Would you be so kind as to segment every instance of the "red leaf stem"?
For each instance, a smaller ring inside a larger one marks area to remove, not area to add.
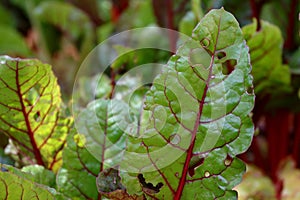
[[[292,0],[290,6],[290,8],[288,16],[288,23],[286,31],[286,39],[284,45],[285,48],[289,50],[297,46],[295,42],[294,41],[294,37],[296,32],[295,28],[295,24],[296,10],[298,4],[299,6],[298,0]]]
[[[45,164],[42,158],[42,156],[40,150],[37,145],[34,136],[34,132],[32,129],[29,119],[29,113],[27,113],[26,108],[23,101],[23,95],[21,89],[21,85],[19,81],[19,62],[17,62],[16,65],[16,78],[17,94],[19,98],[21,104],[21,108],[24,118],[28,132],[28,135],[30,139],[31,144],[33,148],[33,153],[37,162],[37,164],[44,166],[45,166]]]
[[[296,161],[297,165],[297,167],[300,167],[300,113],[299,113],[295,115],[294,124],[294,135],[295,133],[294,139],[293,152],[293,156]]]

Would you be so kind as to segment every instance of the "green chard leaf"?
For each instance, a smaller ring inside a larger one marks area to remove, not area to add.
[[[99,99],[88,104],[87,108],[83,109],[76,120],[76,126],[78,133],[70,135],[68,139],[67,145],[63,153],[63,158],[64,162],[62,168],[59,172],[57,180],[60,191],[67,196],[72,197],[77,197],[81,199],[97,199],[102,196],[98,192],[96,183],[96,179],[101,172],[112,167],[117,167],[122,157],[125,146],[126,132],[130,132],[129,129],[132,119],[127,117],[127,114],[123,108],[127,105],[123,102],[118,100],[109,100]],[[113,195],[118,195],[118,193]]]
[[[210,11],[200,22],[194,30],[192,39],[188,41],[177,51],[176,55],[172,56],[160,75],[156,77],[150,90],[147,94],[138,138],[129,138],[128,147],[120,164],[120,171],[129,173],[120,173],[122,183],[126,188],[129,194],[143,194],[151,199],[237,199],[237,193],[231,189],[240,182],[241,177],[245,170],[245,164],[235,157],[246,151],[251,142],[254,130],[253,124],[249,115],[254,105],[254,97],[250,62],[248,50],[238,23],[234,17],[223,9]]]
[[[51,171],[46,169],[42,166],[36,165],[30,165],[22,168],[22,172],[30,173],[32,176],[35,183],[37,183],[49,186],[49,187],[54,188],[56,187],[56,178],[55,174]]]
[[[61,164],[61,151],[64,145],[66,136],[69,130],[71,119],[67,118],[62,118],[60,111],[62,105],[59,86],[57,85],[57,81],[51,70],[51,66],[44,64],[37,60],[31,59],[14,59],[3,55],[0,59],[0,131],[9,136],[17,150],[22,162],[36,163],[54,171],[58,169]]]
[[[126,133],[131,133],[136,132],[136,120],[134,116],[127,112],[129,107],[123,101],[119,100],[109,100],[99,99],[92,102],[80,113],[76,122],[76,127],[79,134],[85,139],[83,144],[101,163],[101,171],[104,169],[118,166],[123,156],[123,152],[126,146],[126,140],[127,136]]]
[[[63,164],[57,175],[57,186],[59,191],[66,196],[71,198],[86,199],[98,199],[98,194],[96,184],[96,178],[98,175],[100,168],[100,162],[85,148],[84,143],[84,138],[72,131],[69,135],[67,139],[67,144],[63,151]]]
[[[255,19],[253,23],[243,27],[243,33],[249,47],[250,51],[251,63],[253,68],[252,71],[254,79],[255,93],[260,95],[261,94],[279,94],[283,92],[287,92],[291,90],[290,85],[291,80],[289,68],[288,66],[282,63],[282,51],[283,39],[279,28],[278,27],[267,22],[262,20],[261,22],[261,29],[257,32],[257,22]]]
[[[59,200],[61,199],[66,199],[54,189],[41,184],[46,180],[42,180],[40,176],[43,175],[47,175],[43,178],[48,178],[53,177],[50,179],[55,180],[52,172],[45,169],[41,166],[28,166],[27,169],[22,170],[22,171],[18,169],[13,167],[0,164],[0,191],[1,191],[0,195],[0,199],[8,200],[9,199],[54,199]]]

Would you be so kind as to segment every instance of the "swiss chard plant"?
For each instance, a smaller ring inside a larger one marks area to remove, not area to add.
[[[138,105],[143,104],[138,113],[121,99],[117,99],[111,80],[101,79],[98,86],[107,95],[101,95],[85,107],[79,110],[79,114],[73,120],[61,99],[60,89],[49,65],[33,59],[21,59],[2,56],[0,62],[0,130],[10,138],[9,148],[21,169],[1,164],[0,179],[0,199],[147,199],[236,199],[238,194],[232,189],[240,182],[246,166],[237,156],[247,150],[252,140],[254,128],[250,115],[254,105],[254,98],[249,51],[241,29],[234,16],[223,9],[209,11],[193,30],[192,37],[183,43],[155,78],[150,88],[143,92],[136,94]]]

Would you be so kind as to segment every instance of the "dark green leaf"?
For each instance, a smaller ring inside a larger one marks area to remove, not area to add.
[[[135,117],[128,113],[128,106],[124,102],[117,100],[104,100],[100,99],[92,102],[80,113],[76,122],[76,126],[77,130],[81,135],[85,139],[83,144],[101,163],[101,171],[106,168],[115,167],[118,165],[121,160],[125,147],[126,133],[132,133],[136,132],[136,122]]]
[[[71,198],[86,199],[98,199],[98,194],[96,184],[96,178],[100,170],[100,162],[84,147],[85,139],[78,134],[71,133],[68,137],[67,141],[67,145],[64,149],[63,154],[63,163],[62,167],[58,173],[57,178],[57,186],[59,191],[66,196]]]
[[[235,156],[247,150],[250,144],[254,130],[252,122],[249,116],[254,104],[254,98],[250,63],[248,50],[238,23],[233,16],[224,10],[224,9],[210,11],[201,21],[193,31],[193,38],[185,43],[169,61],[161,74],[155,79],[151,90],[147,93],[143,119],[138,139],[131,140],[121,165],[121,169],[131,174],[121,174],[123,183],[130,194],[134,193],[138,194],[142,192],[150,198],[169,199],[236,199],[237,193],[231,189],[238,184],[245,169],[244,164]],[[144,179],[139,178],[141,172]]]
[[[96,184],[96,178],[100,172],[108,168],[115,167],[120,163],[125,147],[126,132],[129,133],[131,128],[135,128],[133,125],[134,120],[126,112],[126,104],[121,101],[113,100],[107,100],[99,99],[92,102],[81,112],[76,120],[76,127],[79,134],[69,136],[67,146],[64,150],[63,157],[64,163],[58,175],[58,185],[61,192],[70,197],[77,197],[83,199],[89,198],[96,199],[98,198],[98,194]]]

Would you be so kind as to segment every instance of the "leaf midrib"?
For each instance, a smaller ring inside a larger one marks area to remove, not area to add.
[[[24,117],[24,118],[28,132],[27,133],[30,139],[30,143],[31,143],[33,149],[33,153],[37,162],[37,164],[44,166],[45,166],[45,164],[42,158],[42,156],[40,151],[37,145],[34,137],[34,133],[31,126],[28,113],[26,112],[26,108],[23,101],[22,93],[21,89],[21,85],[19,81],[19,61],[16,61],[16,83],[17,95],[18,95],[21,106],[21,111]]]
[[[216,48],[217,45],[220,32],[221,16],[220,16],[218,24],[218,33],[216,37],[216,41],[214,47],[214,52],[213,52],[210,64],[209,71],[209,75],[207,80],[206,81],[206,86],[205,86],[201,100],[197,102],[199,102],[199,112],[198,112],[194,127],[192,134],[191,141],[191,143],[187,151],[187,154],[182,173],[174,198],[174,200],[180,200],[184,187],[186,183],[186,177],[188,172],[189,166],[191,159],[193,156],[193,151],[195,143],[196,138],[196,134],[201,123],[200,120],[202,114],[204,103],[209,86],[209,83],[211,79],[212,75],[212,68],[214,63]]]

